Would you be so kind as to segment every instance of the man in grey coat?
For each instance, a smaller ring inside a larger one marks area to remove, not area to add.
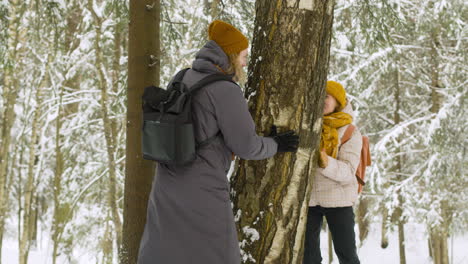
[[[272,133],[269,138],[256,135],[255,125],[249,112],[246,100],[239,86],[229,81],[220,81],[208,85],[194,94],[192,105],[192,114],[196,141],[201,142],[221,132],[222,136],[218,136],[209,144],[197,150],[197,157],[191,165],[177,166],[158,164],[148,204],[146,226],[141,240],[138,264],[240,264],[240,251],[229,194],[229,183],[226,176],[230,166],[233,154],[245,160],[259,160],[271,157],[278,152],[297,151],[298,137],[291,131],[280,134]],[[209,28],[210,41],[197,53],[191,69],[186,72],[182,81],[189,87],[210,74],[225,74],[238,77],[240,67],[245,67],[248,42],[244,35],[230,25],[221,21],[214,21]]]

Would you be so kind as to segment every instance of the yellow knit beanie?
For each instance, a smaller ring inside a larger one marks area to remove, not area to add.
[[[215,41],[223,50],[227,54],[235,54],[239,52],[248,48],[248,39],[236,28],[229,24],[219,20],[214,20],[209,26],[208,31],[209,39]]]
[[[346,105],[346,92],[342,85],[340,83],[333,81],[329,80],[328,82],[327,80],[326,92],[334,97],[340,105],[339,111],[340,110],[342,110]]]

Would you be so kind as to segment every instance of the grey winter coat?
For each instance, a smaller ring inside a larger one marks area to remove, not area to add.
[[[198,143],[221,132],[223,136],[219,136],[208,145],[198,150],[196,159],[191,165],[176,167],[158,163],[147,209],[147,219],[140,245],[138,264],[240,264],[240,251],[229,194],[229,183],[226,176],[230,166],[232,152],[243,159],[258,160],[272,157],[277,151],[277,143],[271,138],[258,136],[244,96],[239,86],[226,81],[220,81],[204,87],[194,95],[192,113],[195,126],[195,137]],[[197,53],[191,69],[184,76],[183,82],[190,86],[210,74],[221,72],[216,65],[226,71],[229,64],[228,58],[215,41],[210,41]]]

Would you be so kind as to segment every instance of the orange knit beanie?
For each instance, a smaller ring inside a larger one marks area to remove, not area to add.
[[[209,26],[208,31],[209,39],[215,41],[223,50],[227,54],[235,54],[239,52],[248,48],[248,39],[236,28],[229,24],[219,20],[214,20]]]
[[[346,105],[346,92],[342,85],[340,83],[333,81],[329,80],[328,82],[327,80],[326,92],[334,97],[340,105],[340,110],[343,109]]]

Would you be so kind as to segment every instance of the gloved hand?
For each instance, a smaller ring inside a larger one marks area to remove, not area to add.
[[[277,127],[274,125],[272,125],[270,135],[269,133],[268,137],[271,137],[277,142],[278,146],[278,152],[296,152],[298,148],[299,140],[299,136],[295,134],[295,132],[291,130],[277,134]]]

